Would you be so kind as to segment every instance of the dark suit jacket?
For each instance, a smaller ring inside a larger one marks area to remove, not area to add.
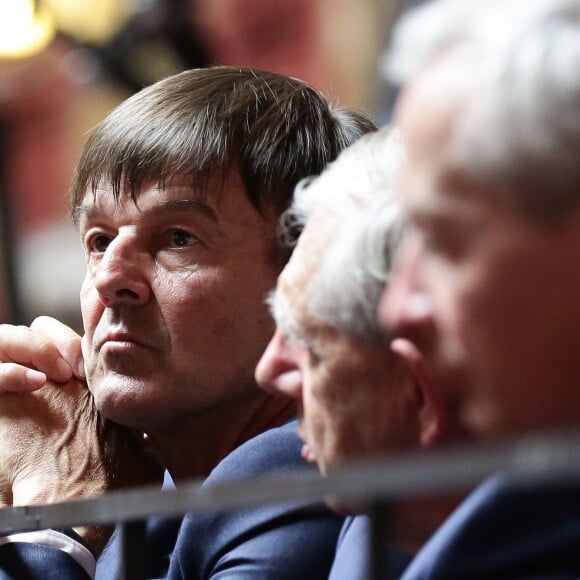
[[[497,475],[483,483],[466,499],[418,553],[403,576],[404,580],[440,579],[451,580],[575,579],[580,577],[580,486],[572,483],[538,486],[510,480]]]
[[[361,515],[347,518],[340,533],[334,562],[328,580],[366,580],[371,577],[370,555],[371,535],[371,524],[368,516]],[[412,559],[412,555],[405,552],[391,545],[387,545],[384,550],[385,560],[382,565],[387,572],[387,579],[392,580],[399,578]]]
[[[147,551],[150,563],[150,577],[232,579],[311,580],[326,578],[333,559],[338,534],[343,521],[324,508],[304,502],[293,502],[274,506],[223,514],[187,515],[182,519],[157,519],[148,523]],[[225,458],[210,475],[203,485],[254,476],[266,473],[306,467],[300,455],[301,443],[296,434],[296,424],[292,422],[280,428],[267,431],[242,445]],[[55,549],[27,544],[12,544],[0,548],[0,578],[57,578],[65,580],[87,577],[85,573],[65,553]],[[98,562],[97,577],[108,580],[115,578],[118,567],[119,541],[115,533]],[[16,566],[26,565],[26,576],[15,574]]]

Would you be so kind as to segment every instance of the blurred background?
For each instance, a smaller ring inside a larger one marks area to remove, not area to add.
[[[325,92],[336,103],[365,110],[381,123],[388,119],[392,98],[377,73],[377,58],[383,48],[390,24],[406,3],[385,0],[0,0],[0,322],[28,323],[39,314],[50,314],[80,329],[78,293],[85,266],[77,238],[68,217],[67,197],[70,178],[87,133],[109,110],[132,93],[161,78],[187,68],[221,64],[255,66],[302,78]]]

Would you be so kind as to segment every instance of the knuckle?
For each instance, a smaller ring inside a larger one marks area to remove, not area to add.
[[[35,348],[38,356],[42,358],[54,356],[55,352],[55,348],[51,341],[43,337],[38,337],[38,341]]]
[[[36,329],[41,328],[47,325],[51,319],[50,317],[46,316],[39,316],[34,319],[30,325],[30,327],[32,330]]]
[[[21,378],[19,372],[19,366],[13,363],[8,363],[4,362],[0,364],[0,392],[13,390],[9,386],[21,382]]]

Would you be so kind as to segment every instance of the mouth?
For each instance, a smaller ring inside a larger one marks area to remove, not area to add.
[[[123,349],[139,347],[147,349],[148,345],[131,334],[123,332],[108,333],[103,340],[99,344],[99,350],[106,348]]]

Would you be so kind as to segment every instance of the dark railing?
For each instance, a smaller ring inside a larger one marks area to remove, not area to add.
[[[0,117],[0,323],[8,322],[16,324],[23,324],[23,311],[20,294],[18,288],[16,271],[15,234],[13,220],[13,211],[6,173],[5,161],[8,136],[6,123]]]
[[[144,574],[139,556],[144,534],[144,521],[147,517],[242,509],[291,500],[318,500],[331,495],[372,505],[371,518],[375,538],[383,537],[388,525],[389,502],[408,497],[464,490],[477,484],[491,474],[502,472],[516,479],[539,485],[557,480],[580,479],[580,432],[540,434],[493,444],[452,448],[410,454],[383,461],[350,463],[323,479],[312,473],[297,472],[285,473],[283,479],[274,475],[201,487],[199,481],[194,481],[171,491],[148,488],[110,493],[102,497],[47,505],[0,509],[0,535],[49,528],[58,528],[87,524],[120,523],[125,550],[122,568],[126,579],[142,578]],[[384,559],[379,556],[381,542],[372,540],[370,548],[374,570],[373,577],[379,578]]]

